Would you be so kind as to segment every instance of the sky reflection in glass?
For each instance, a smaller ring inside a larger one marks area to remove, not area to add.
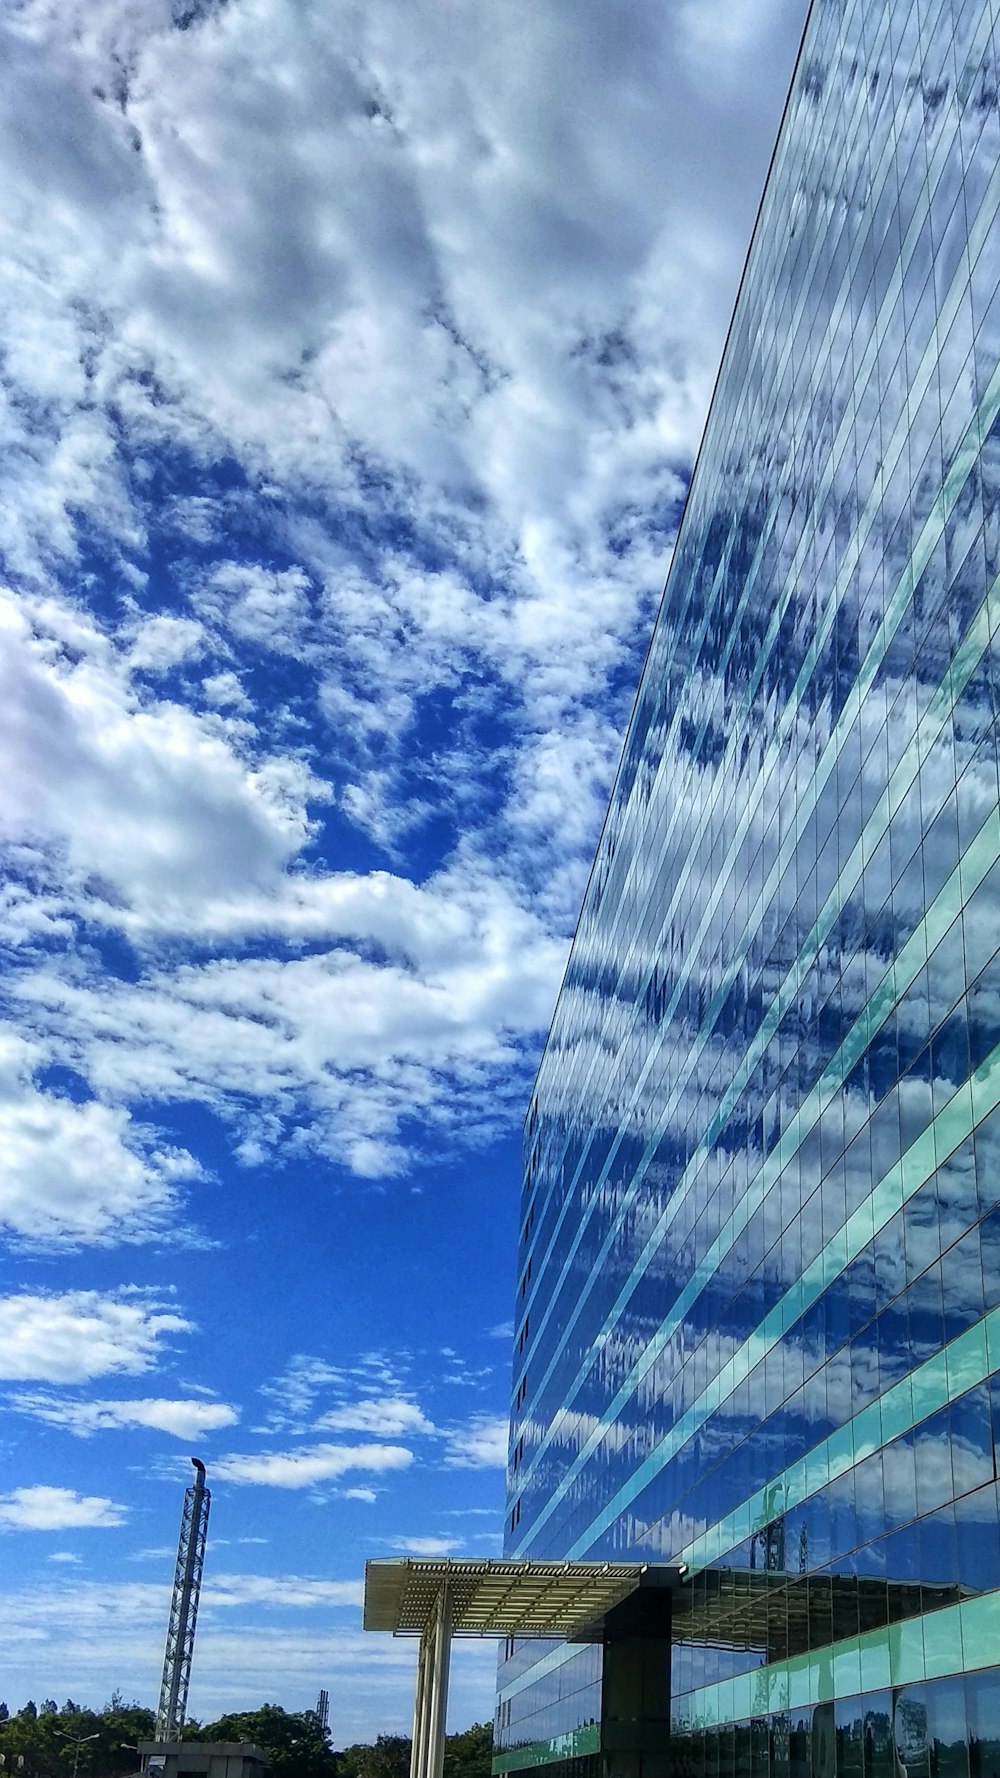
[[[997,31],[983,0],[815,0],[649,657],[527,1124],[506,1548],[515,1554],[687,1561],[693,1574],[675,1615],[674,1765],[697,1772],[927,1771],[932,1748],[959,1774],[1000,1769],[1000,1555],[995,1448],[1000,1435],[1000,751],[1000,124]],[[601,1714],[598,1653],[533,1646],[507,1650],[499,1668],[501,1751],[592,1758],[581,1734]]]

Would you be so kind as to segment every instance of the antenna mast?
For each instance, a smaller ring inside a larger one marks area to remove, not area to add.
[[[205,1481],[205,1466],[199,1459],[192,1459],[196,1473],[194,1482],[185,1491],[155,1731],[156,1741],[163,1743],[178,1741],[185,1721],[188,1689],[206,1543],[211,1496]]]

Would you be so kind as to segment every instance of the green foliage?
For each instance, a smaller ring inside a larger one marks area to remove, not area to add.
[[[259,1710],[223,1716],[215,1722],[185,1731],[185,1738],[208,1741],[255,1743],[270,1758],[272,1778],[337,1778],[337,1760],[328,1745],[316,1713],[311,1710],[299,1713],[291,1713],[276,1705],[264,1704]]]
[[[493,1722],[473,1724],[467,1731],[446,1737],[444,1761],[444,1778],[490,1778],[493,1747]]]
[[[340,1778],[409,1778],[410,1738],[396,1735],[380,1735],[374,1744],[354,1744],[337,1756],[340,1762]],[[490,1778],[493,1741],[492,1723],[474,1724],[466,1731],[446,1737],[444,1763],[444,1778]]]
[[[12,1717],[5,1704],[0,1703],[0,1778],[72,1778],[75,1763],[79,1778],[122,1778],[138,1769],[137,1743],[154,1738],[155,1714],[134,1702],[128,1706],[117,1690],[101,1712],[90,1711],[69,1699],[60,1709],[48,1698],[39,1709],[31,1701]],[[373,1744],[357,1744],[338,1753],[332,1752],[315,1711],[293,1713],[266,1703],[257,1710],[226,1715],[209,1724],[188,1723],[183,1733],[186,1740],[254,1743],[270,1758],[270,1778],[409,1778],[410,1740],[401,1735],[381,1734]],[[487,1722],[447,1738],[443,1778],[489,1778],[492,1748],[492,1727]]]
[[[69,1700],[60,1711],[49,1698],[39,1712],[32,1701],[13,1717],[0,1714],[0,1752],[3,1778],[72,1778],[75,1761],[79,1778],[122,1778],[138,1769],[137,1742],[153,1737],[154,1713],[136,1704],[126,1706],[119,1698],[100,1712],[87,1710]]]
[[[410,1758],[410,1739],[397,1735],[379,1735],[374,1744],[355,1744],[339,1755],[341,1778],[408,1778]]]

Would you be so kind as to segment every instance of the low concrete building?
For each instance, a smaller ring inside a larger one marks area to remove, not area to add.
[[[263,1778],[270,1763],[267,1756],[252,1743],[201,1742],[193,1741],[165,1742],[152,1741],[140,1743],[141,1772],[148,1778]]]

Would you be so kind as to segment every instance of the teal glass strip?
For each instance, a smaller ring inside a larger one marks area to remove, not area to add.
[[[881,1404],[888,1403],[886,1425],[864,1455],[910,1428],[953,1397],[1000,1368],[1000,1358],[987,1364],[983,1347],[985,1369],[959,1388],[948,1388],[948,1363],[954,1363],[953,1383],[966,1374],[969,1351],[977,1353],[979,1332],[1000,1349],[1000,1321],[992,1322],[1000,1310],[996,1310],[944,1348],[760,1490],[686,1549],[671,1555],[694,1569],[706,1565],[849,1468],[861,1455],[839,1460],[880,1427]],[[855,1238],[859,1250],[872,1239],[872,1215],[875,1204],[884,1226],[920,1185],[945,1155],[935,1145],[932,1124],[844,1227],[854,1225],[851,1238],[841,1231],[814,1264],[834,1266]],[[570,1559],[580,1559],[663,1467],[659,1445],[628,1479],[567,1552]],[[992,1084],[976,1093],[968,1082],[941,1115],[952,1114],[943,1141],[957,1134],[956,1147],[986,1112],[1000,1104],[1000,1044],[983,1066],[993,1068]],[[911,1418],[893,1423],[907,1402]],[[925,1406],[919,1392],[933,1396],[933,1406]],[[806,1474],[820,1478],[806,1485]],[[942,1383],[947,1393],[938,1400]]]
[[[555,1505],[653,1364],[749,1220],[811,1132],[898,1001],[914,980],[963,905],[1000,856],[1000,816],[993,810],[920,923],[911,934],[783,1134],[692,1275],[673,1308],[645,1347],[560,1484],[560,1493],[552,1497]],[[975,670],[1000,617],[1000,579],[991,590],[927,714],[927,730],[920,726],[896,770],[886,791],[844,869],[850,881],[854,857],[864,855],[881,839],[891,802],[904,794],[900,787],[947,718],[952,703]],[[609,1311],[603,1332],[610,1332],[676,1213],[672,1197]],[[560,1425],[558,1417],[520,1475],[520,1489],[524,1487]],[[567,1413],[592,1366],[587,1356],[565,1395]],[[610,1233],[593,1263],[598,1272],[610,1251]],[[687,1169],[677,1189],[686,1189]],[[541,1526],[544,1518],[535,1518],[531,1529]]]
[[[666,1345],[772,1186],[802,1145],[856,1063],[955,918],[961,906],[1000,856],[1000,816],[994,809],[892,965],[734,1211],[695,1270],[666,1319],[644,1349],[599,1422],[530,1528],[535,1533],[560,1503],[572,1481]],[[835,893],[838,914],[845,885],[848,893],[888,825],[890,809],[901,800],[975,670],[1000,621],[1000,577],[987,596],[844,868]],[[605,1319],[604,1335],[612,1330],[678,1211],[696,1170],[699,1154],[697,1149]],[[518,1487],[523,1490],[560,1424],[557,1418],[521,1474]],[[565,1396],[570,1407],[592,1366],[589,1354]],[[617,1224],[610,1230],[593,1264],[598,1275],[617,1234]],[[706,1153],[726,1106],[726,1098],[703,1139]],[[774,1023],[784,1014],[784,1006],[775,1013]],[[635,1190],[642,1176],[637,1170]]]
[[[786,1660],[766,1665],[748,1673],[693,1690],[678,1700],[674,1732],[682,1734],[753,1717],[804,1708],[813,1704],[879,1690],[919,1684],[930,1679],[960,1675],[1000,1665],[1000,1592],[994,1591],[877,1630],[866,1632]]]
[[[775,1347],[810,1306],[888,1223],[971,1131],[967,1126],[972,1102],[968,1087],[963,1085],[894,1167],[878,1183],[867,1200],[855,1211],[725,1363],[626,1484],[630,1492],[636,1482],[641,1488],[667,1465],[748,1376],[755,1365]],[[640,1382],[633,1372],[612,1400],[598,1427],[592,1432],[560,1481],[560,1499],[594,1452]],[[658,1335],[649,1363],[653,1363],[683,1317],[683,1308]],[[989,817],[991,864],[1000,856],[1000,811]],[[981,1067],[991,1068],[1000,1100],[1000,1044]],[[917,939],[911,958],[899,958],[916,973],[926,958]],[[695,1278],[690,1287],[695,1296],[702,1286]],[[536,1527],[549,1515],[546,1511],[533,1521]],[[644,1352],[641,1369],[648,1369]]]
[[[529,1769],[582,1757],[600,1751],[601,1732],[599,1724],[592,1724],[547,1740],[539,1741],[493,1756],[492,1773],[498,1774]]]
[[[580,1654],[580,1644],[563,1644],[543,1655],[527,1669],[497,1692],[498,1701],[507,1701],[533,1685],[546,1675],[559,1669]]]
[[[997,581],[993,583],[966,638],[899,763],[817,920],[682,1175],[661,1220],[636,1263],[625,1289],[630,1293],[677,1212],[703,1159],[720,1135],[782,1018],[792,1005],[807,972],[901,799],[915,780],[925,756],[948,719],[959,691],[968,681],[990,639],[996,620]],[[980,409],[974,415],[940,493],[930,511],[828,746],[800,803],[799,823],[809,819],[815,801],[834,767],[842,745],[978,457],[981,426],[985,437],[1000,411],[1000,369],[998,365]],[[741,943],[711,1003],[672,1096],[651,1134],[591,1271],[598,1276],[672,1117],[677,1098],[687,1085],[759,921],[791,859],[799,836],[793,827],[781,845]],[[581,1217],[535,1329],[536,1341],[555,1311],[557,1297],[570,1270],[630,1119],[626,1113],[591,1195],[587,1213]],[[569,1332],[588,1298],[589,1289],[581,1291],[557,1349],[542,1375],[532,1384],[527,1414],[550,1378]],[[538,1273],[543,1274],[565,1217],[577,1200],[569,1189]],[[663,1037],[650,1050],[637,1076],[633,1104],[639,1099]],[[995,175],[1000,203],[1000,167]],[[688,955],[697,950],[697,935]],[[584,1163],[581,1157],[574,1184]]]
[[[717,1561],[753,1534],[853,1469],[860,1462],[990,1376],[1000,1365],[1000,1309],[994,1309],[891,1387],[684,1548],[674,1559],[684,1562],[692,1574]]]

